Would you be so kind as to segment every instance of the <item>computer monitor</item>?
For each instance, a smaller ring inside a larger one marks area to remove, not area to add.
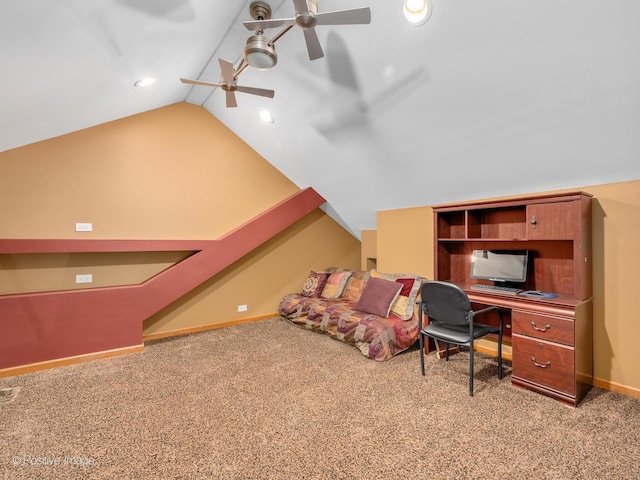
[[[508,251],[486,250],[474,250],[472,254],[470,274],[470,278],[477,279],[490,280],[495,282],[508,283],[522,283],[526,281],[527,277],[528,255],[528,251]]]

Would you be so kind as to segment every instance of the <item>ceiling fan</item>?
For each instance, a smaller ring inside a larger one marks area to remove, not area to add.
[[[274,91],[272,90],[237,85],[237,78],[239,74],[245,67],[236,72],[232,63],[226,60],[218,58],[221,72],[221,79],[220,83],[214,83],[180,78],[180,82],[187,84],[218,87],[226,92],[226,107],[237,107],[237,102],[235,96],[235,91],[239,92],[252,94],[270,98],[274,98]]]
[[[269,14],[263,18],[254,14],[255,21],[246,21],[242,23],[248,30],[257,30],[256,35],[261,35],[262,30],[269,28],[286,27],[286,30],[279,35],[280,37],[293,26],[299,26],[303,31],[310,60],[321,58],[324,54],[315,29],[316,25],[333,25],[366,24],[371,23],[371,7],[366,7],[318,13],[318,0],[293,0],[296,15],[292,18],[270,19],[270,11],[270,7],[263,2],[254,2],[251,6],[258,5]]]

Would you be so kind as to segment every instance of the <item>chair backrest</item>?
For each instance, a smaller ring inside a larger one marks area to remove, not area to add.
[[[436,281],[425,281],[421,288],[421,294],[423,305],[423,310],[430,320],[455,325],[468,325],[469,321],[468,313],[471,311],[471,304],[466,294],[461,288],[454,284],[446,282]]]

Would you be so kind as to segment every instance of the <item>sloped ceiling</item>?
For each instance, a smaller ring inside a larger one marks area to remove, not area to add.
[[[358,238],[361,230],[375,228],[376,211],[462,200],[640,179],[640,2],[633,0],[596,1],[592,0],[432,0],[433,13],[428,23],[417,28],[407,24],[401,14],[401,0],[319,0],[319,12],[366,6],[372,7],[372,24],[316,27],[326,57],[310,62],[301,31],[296,27],[277,40],[278,65],[270,71],[244,70],[238,84],[276,90],[274,99],[237,93],[238,108],[225,108],[224,91],[180,84],[179,77],[219,82],[218,57],[237,62],[250,32],[241,23],[250,19],[249,1],[173,0],[27,0],[0,3],[0,151],[6,150],[181,101],[203,106],[300,187],[312,186],[328,200],[327,211]],[[273,18],[293,17],[292,0],[270,0]],[[132,86],[142,75],[155,75],[159,82],[145,89]],[[257,111],[267,107],[275,117],[273,125],[260,122]],[[265,32],[273,37],[280,29]]]

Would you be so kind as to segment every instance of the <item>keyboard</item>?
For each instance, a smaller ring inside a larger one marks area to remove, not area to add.
[[[512,295],[515,295],[523,291],[522,289],[515,287],[510,287],[494,285],[480,284],[475,284],[470,287],[473,290],[478,290],[487,292],[492,293],[500,293]]]

